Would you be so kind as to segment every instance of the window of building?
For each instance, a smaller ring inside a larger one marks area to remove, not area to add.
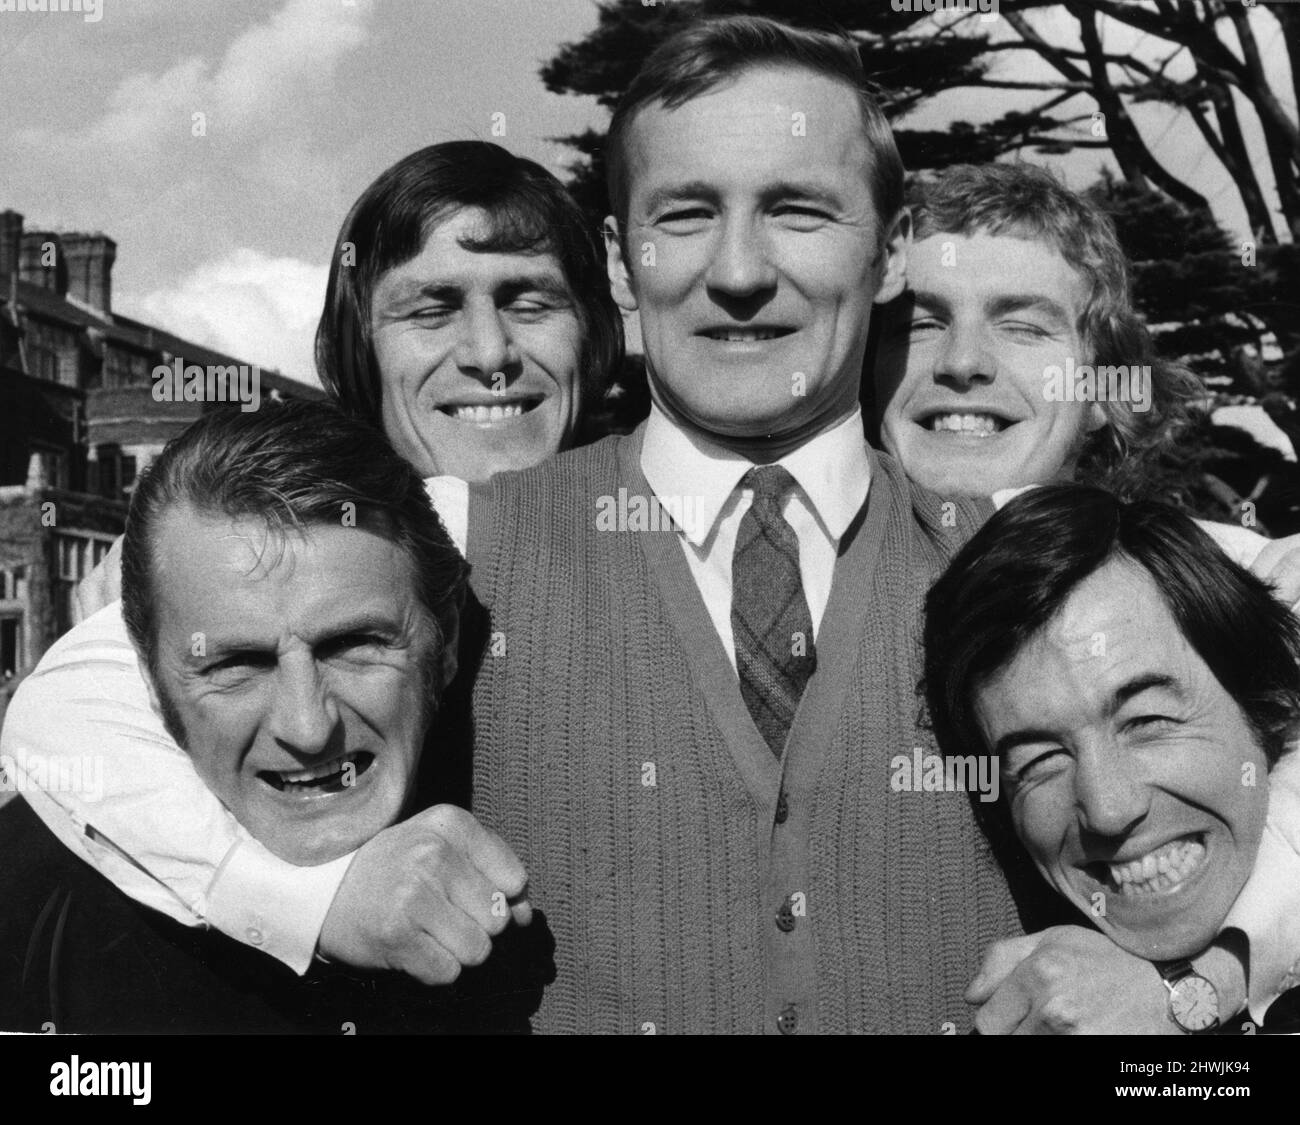
[[[69,459],[66,451],[46,446],[33,445],[32,453],[39,456],[42,473],[46,488],[67,489],[69,485]]]
[[[92,475],[92,492],[111,499],[124,499],[129,497],[137,478],[137,461],[134,456],[123,454],[118,446],[107,444],[96,447],[94,460],[90,462]]]
[[[103,366],[103,387],[111,389],[125,388],[145,382],[145,364],[142,358],[109,345],[105,350]]]
[[[0,601],[25,601],[27,593],[26,566],[22,566],[9,569],[0,569]]]
[[[72,531],[55,533],[56,571],[53,594],[56,630],[61,634],[71,628],[74,591],[77,583],[86,578],[105,556],[111,547],[114,537],[108,533]]]
[[[79,383],[80,367],[80,357],[77,349],[73,347],[60,350],[58,354],[57,376],[58,382],[71,387],[77,387]]]
[[[27,347],[27,359],[28,373],[35,378],[49,382],[58,382],[59,364],[57,355],[52,349],[37,345]]]
[[[17,614],[0,615],[0,679],[8,679],[16,675],[21,657],[22,633],[22,614]]]
[[[93,532],[69,532],[55,534],[57,557],[57,575],[60,580],[76,583],[84,579],[105,556],[111,547],[114,537],[108,534]]]

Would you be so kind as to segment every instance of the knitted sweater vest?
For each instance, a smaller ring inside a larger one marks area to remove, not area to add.
[[[950,504],[910,486],[890,457],[874,454],[869,503],[844,540],[817,642],[818,666],[799,707],[781,763],[754,727],[666,512],[656,510],[639,467],[641,432],[576,450],[529,470],[500,476],[471,493],[469,543],[473,589],[490,616],[490,639],[474,690],[473,811],[517,852],[529,871],[532,900],[554,940],[554,969],[532,1026],[548,1032],[961,1032],[972,1025],[963,996],[989,941],[1023,931],[1005,880],[976,824],[967,792],[915,791],[913,762],[937,752],[919,699],[921,606],[928,586],[989,510],[966,502]]]

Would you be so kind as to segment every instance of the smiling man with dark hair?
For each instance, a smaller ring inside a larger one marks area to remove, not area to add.
[[[946,753],[996,756],[1006,797],[989,818],[995,839],[1008,823],[1045,880],[1103,934],[1137,956],[1154,962],[1169,987],[1168,1012],[1172,1027],[1194,1033],[1227,1023],[1236,1013],[1189,961],[1221,937],[1272,927],[1272,952],[1286,972],[1300,965],[1300,793],[1284,784],[1270,789],[1270,775],[1300,723],[1300,626],[1264,583],[1231,561],[1186,515],[1158,503],[1125,503],[1098,488],[1064,484],[1033,490],[1007,504],[963,549],[926,599],[926,681],[933,721]],[[1023,982],[1037,969],[1032,961],[1009,974],[985,1001],[976,1022],[983,1031],[1006,1031],[1052,1019]],[[1249,1009],[1259,1019],[1276,997],[1272,971],[1259,961]]]
[[[622,324],[604,281],[598,240],[562,183],[540,165],[484,141],[452,141],[421,148],[391,165],[361,194],[341,226],[333,256],[324,307],[316,335],[317,367],[323,384],[344,408],[382,428],[398,450],[423,476],[446,475],[477,482],[501,470],[524,468],[575,444],[622,356]]]

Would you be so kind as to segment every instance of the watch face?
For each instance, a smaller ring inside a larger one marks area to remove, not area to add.
[[[1172,986],[1170,1009],[1176,1023],[1186,1031],[1200,1031],[1215,1027],[1219,1018],[1217,993],[1212,984],[1203,977],[1193,974],[1185,977]]]

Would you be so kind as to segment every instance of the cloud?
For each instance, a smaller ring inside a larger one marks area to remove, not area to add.
[[[159,73],[136,73],[124,77],[109,96],[105,113],[68,140],[138,150],[190,133],[194,113],[204,113],[206,128],[216,135],[235,133],[245,137],[292,130],[314,96],[329,91],[337,63],[365,41],[371,6],[368,2],[323,4],[316,0],[289,0],[265,22],[255,25],[236,36],[217,65],[196,56],[185,58]],[[45,131],[27,129],[19,133],[22,141],[50,141]]]
[[[323,304],[328,268],[292,258],[270,257],[252,249],[242,248],[200,265],[174,285],[137,296],[123,294],[115,303],[125,314],[262,367],[278,369],[284,374],[316,385],[312,353],[314,333]]]

